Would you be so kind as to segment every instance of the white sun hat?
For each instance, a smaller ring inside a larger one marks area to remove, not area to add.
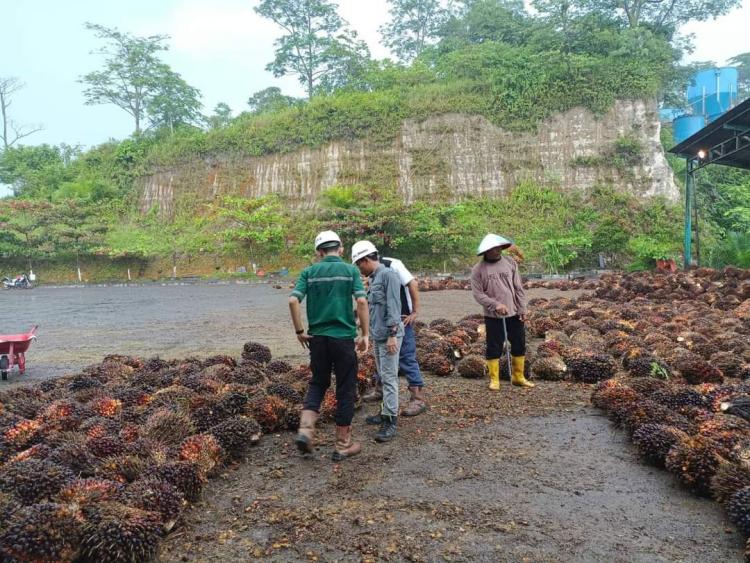
[[[477,250],[477,256],[481,255],[490,250],[497,247],[508,248],[513,244],[511,241],[497,234],[487,234],[480,243]]]

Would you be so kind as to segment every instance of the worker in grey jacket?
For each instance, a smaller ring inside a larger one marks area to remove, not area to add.
[[[352,246],[352,262],[358,267],[361,274],[370,277],[367,295],[369,312],[370,334],[374,344],[373,349],[377,367],[383,385],[383,400],[379,417],[380,427],[375,437],[377,442],[386,442],[396,436],[397,418],[399,408],[398,379],[399,353],[404,334],[404,327],[401,318],[401,281],[398,274],[393,269],[387,268],[380,262],[377,250],[370,241],[359,241]]]

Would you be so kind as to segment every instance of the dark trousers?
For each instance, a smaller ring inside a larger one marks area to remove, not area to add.
[[[497,359],[502,356],[503,346],[505,339],[505,332],[503,326],[503,319],[497,318],[485,317],[486,337],[486,359]],[[515,316],[504,319],[508,330],[508,339],[511,345],[511,356],[524,356],[526,351],[525,338],[525,326],[518,316]]]
[[[312,377],[303,403],[304,409],[319,412],[324,396],[331,383],[331,373],[334,372],[336,377],[336,396],[337,406],[335,418],[336,424],[340,426],[350,426],[354,413],[354,407],[357,385],[357,377],[358,363],[353,339],[339,339],[326,336],[314,336],[309,343]]]

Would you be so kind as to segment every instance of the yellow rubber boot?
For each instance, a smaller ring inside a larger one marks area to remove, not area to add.
[[[486,362],[488,370],[490,380],[489,389],[493,391],[500,391],[500,370],[499,359],[488,359]]]
[[[525,379],[524,371],[525,365],[525,356],[512,356],[512,378],[511,380],[513,385],[529,388],[532,388],[536,385]]]

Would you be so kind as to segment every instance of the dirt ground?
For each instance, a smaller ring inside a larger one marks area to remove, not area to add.
[[[367,406],[355,416],[355,436],[363,442],[363,454],[338,465],[330,461],[334,427],[325,424],[319,431],[318,454],[303,460],[293,448],[293,433],[265,436],[243,462],[229,468],[207,485],[202,500],[188,512],[163,544],[162,561],[226,561],[256,559],[275,561],[741,561],[742,541],[716,503],[689,495],[668,473],[642,464],[625,437],[589,404],[590,386],[566,383],[541,383],[531,391],[504,386],[499,394],[488,394],[483,381],[428,377],[430,411],[414,419],[400,419],[398,439],[382,446],[371,440],[375,430],[363,424]],[[172,357],[218,353],[238,354],[244,341],[252,339],[270,345],[276,356],[299,362],[305,359],[293,336],[286,306],[287,287],[223,285],[64,288],[0,293],[5,314],[0,333],[17,331],[38,322],[40,338],[30,350],[28,379],[39,379],[73,371],[111,352]],[[445,317],[454,320],[478,310],[467,291],[423,293],[423,320]],[[549,290],[534,291],[529,296],[551,296]],[[14,374],[6,385],[27,381]]]

